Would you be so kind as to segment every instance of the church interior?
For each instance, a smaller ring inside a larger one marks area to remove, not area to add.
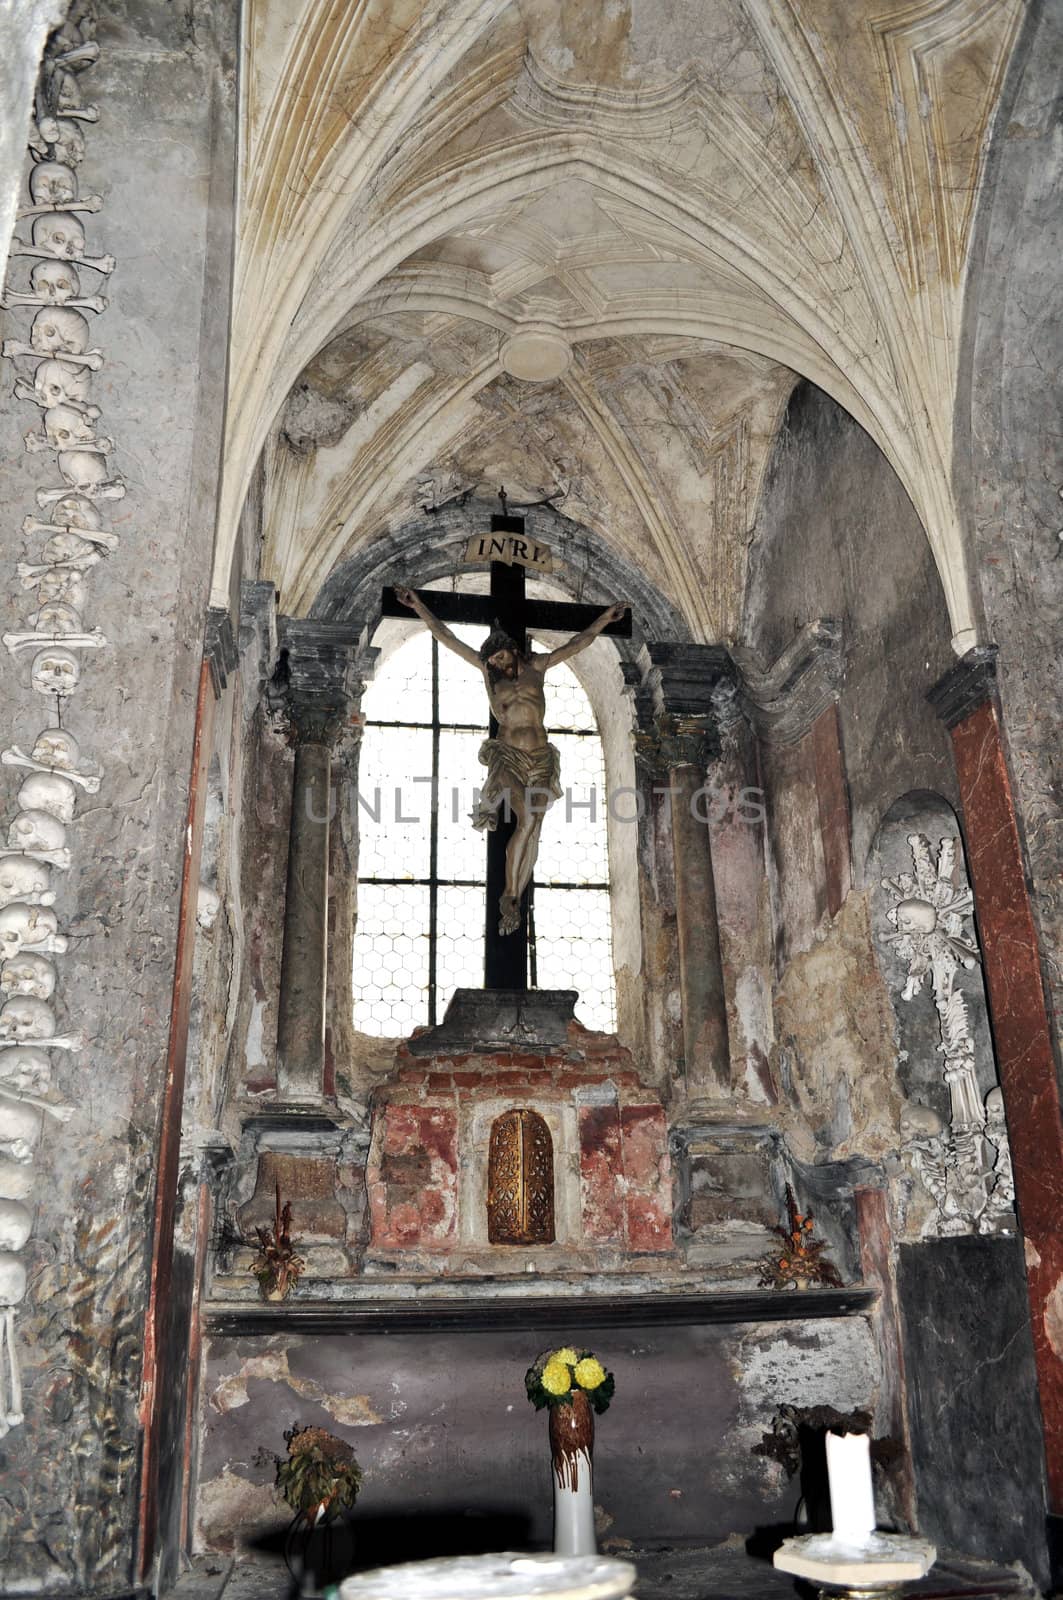
[[[861,1437],[870,1506],[862,1550],[932,1549],[912,1594],[1039,1596],[1063,1584],[1063,1125],[1060,1112],[1063,325],[1063,0],[14,0],[0,12],[1,466],[5,531],[0,928],[0,1595],[225,1600],[328,1594],[366,1568],[511,1551],[633,1561],[643,1600],[796,1594],[779,1550],[842,1537],[839,1439]],[[597,1428],[580,1487],[557,1476],[562,1420]],[[312,1443],[332,1487],[298,1499]],[[559,1531],[579,1499],[577,1544]]]

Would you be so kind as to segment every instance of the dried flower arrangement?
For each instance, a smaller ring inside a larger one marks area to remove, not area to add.
[[[257,1227],[255,1231],[259,1245],[259,1253],[250,1269],[258,1281],[263,1298],[269,1301],[280,1301],[286,1298],[306,1265],[304,1261],[297,1253],[291,1234],[291,1204],[286,1202],[282,1209],[279,1183],[276,1190],[276,1213],[273,1229]]]
[[[312,1525],[329,1521],[340,1511],[354,1506],[362,1481],[362,1471],[349,1444],[320,1428],[296,1424],[283,1434],[288,1448],[286,1457],[277,1459],[276,1485],[293,1511]]]
[[[781,1289],[802,1289],[815,1285],[842,1287],[842,1281],[834,1265],[822,1255],[827,1241],[812,1239],[814,1221],[812,1211],[803,1214],[798,1211],[792,1188],[787,1184],[786,1193],[789,1227],[776,1227],[775,1231],[785,1243],[782,1252],[763,1258],[759,1285]]]

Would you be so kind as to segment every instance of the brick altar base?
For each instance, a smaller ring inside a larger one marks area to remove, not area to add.
[[[372,1138],[366,1172],[371,1231],[364,1269],[465,1275],[533,1270],[622,1270],[673,1255],[672,1182],[665,1111],[657,1095],[640,1081],[629,1052],[613,1036],[595,1034],[570,1021],[563,1045],[533,1050],[449,1051],[428,1057],[400,1047],[391,1079],[374,1093]],[[531,1109],[544,1119],[553,1142],[555,1243],[493,1246],[487,1239],[487,1178],[491,1128],[498,1117],[511,1109]]]

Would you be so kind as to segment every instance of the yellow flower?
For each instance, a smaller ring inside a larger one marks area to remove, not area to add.
[[[597,1388],[605,1381],[606,1373],[599,1361],[592,1357],[588,1357],[578,1362],[574,1370],[574,1375],[577,1383],[585,1390],[592,1390]]]
[[[564,1363],[571,1367],[575,1367],[579,1359],[578,1351],[571,1347],[564,1347],[552,1353],[550,1358],[552,1361]]]
[[[571,1387],[570,1369],[568,1365],[554,1357],[549,1360],[542,1372],[541,1379],[542,1385],[551,1395],[560,1396],[569,1392]]]

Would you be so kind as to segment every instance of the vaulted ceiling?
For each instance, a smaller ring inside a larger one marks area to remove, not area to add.
[[[222,603],[237,521],[256,462],[264,461],[265,566],[289,613],[307,610],[330,571],[367,539],[407,523],[416,505],[502,484],[519,499],[563,490],[562,510],[639,563],[705,640],[735,636],[763,469],[789,393],[800,376],[827,390],[878,442],[910,494],[936,555],[958,649],[975,641],[965,538],[952,489],[952,424],[965,276],[985,152],[1023,0],[374,0],[246,0],[242,161],[229,416],[216,596]]]

